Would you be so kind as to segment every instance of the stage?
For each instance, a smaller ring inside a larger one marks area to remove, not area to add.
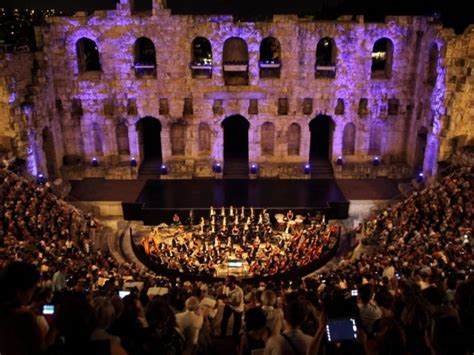
[[[141,220],[146,225],[156,225],[162,223],[170,223],[174,213],[178,213],[182,221],[186,222],[191,208],[194,212],[195,221],[202,216],[207,218],[209,214],[209,207],[212,206],[218,209],[223,206],[227,208],[231,206],[239,208],[243,206],[247,208],[252,207],[257,211],[266,208],[272,217],[276,213],[285,213],[290,209],[296,214],[305,215],[309,212],[312,216],[318,211],[325,215],[327,219],[344,219],[348,217],[349,203],[334,179],[288,180],[267,180],[263,179],[253,180],[248,179],[234,180],[229,179],[217,180],[148,180],[134,203],[122,202],[124,218],[128,220]]]

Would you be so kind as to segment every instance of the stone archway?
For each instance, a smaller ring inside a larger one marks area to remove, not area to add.
[[[160,171],[160,166],[162,162],[162,155],[161,132],[162,127],[160,121],[153,117],[148,116],[139,120],[136,125],[138,134],[139,144],[139,149],[142,162],[140,168],[140,174],[158,175]]]
[[[427,139],[428,131],[425,127],[421,127],[418,131],[416,142],[414,168],[417,173],[419,172],[423,172],[423,168],[426,148],[427,144]]]
[[[310,162],[319,161],[329,161],[332,153],[332,138],[335,125],[331,117],[326,115],[318,115],[310,122],[309,126],[311,134],[310,145],[310,153],[309,160]]]
[[[234,115],[226,118],[222,123],[222,127],[224,131],[224,175],[227,177],[248,177],[249,151],[248,132],[250,124],[247,119],[240,115]]]
[[[45,160],[47,172],[47,177],[54,177],[56,174],[56,154],[54,141],[52,133],[49,127],[45,127],[42,132],[42,143],[43,151],[45,155]]]

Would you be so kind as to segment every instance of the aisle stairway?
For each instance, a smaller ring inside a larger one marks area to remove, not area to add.
[[[246,160],[242,159],[226,159],[224,167],[224,177],[226,178],[239,179],[247,179],[249,175],[249,170],[248,163]]]
[[[157,158],[149,158],[144,160],[139,169],[139,177],[151,178],[155,178],[155,179],[159,178],[160,174],[161,159]]]
[[[311,163],[311,178],[314,179],[330,179],[334,178],[334,174],[332,165],[330,161],[329,160],[317,159],[318,160],[313,160]]]

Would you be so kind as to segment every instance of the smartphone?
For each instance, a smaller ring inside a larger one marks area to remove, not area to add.
[[[353,289],[352,291],[351,289],[351,296],[356,297],[358,296],[358,290],[357,289]]]
[[[43,304],[42,314],[45,315],[53,315],[55,312],[55,306],[50,304],[45,304],[44,306]]]
[[[119,297],[122,299],[127,296],[130,295],[130,291],[128,290],[120,290],[119,293]]]
[[[328,319],[326,327],[326,333],[328,342],[337,342],[347,340],[357,340],[357,326],[354,318],[338,318],[336,319]]]

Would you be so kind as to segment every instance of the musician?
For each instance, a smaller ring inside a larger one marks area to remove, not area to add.
[[[244,295],[243,291],[236,283],[235,277],[231,275],[227,277],[226,281],[226,285],[223,290],[224,302],[225,303],[221,325],[221,331],[220,333],[221,337],[225,337],[227,328],[228,322],[232,314],[234,317],[234,322],[233,327],[232,334],[236,342],[240,341],[239,340],[239,336],[241,325],[242,316],[244,309]]]
[[[213,215],[214,217],[216,213],[212,205],[210,208],[210,213],[209,215],[212,219]]]
[[[173,225],[175,226],[179,226],[181,223],[179,215],[176,213],[174,213],[172,220],[173,221]]]
[[[293,220],[294,216],[294,215],[291,209],[287,212],[286,216],[288,220],[289,221]]]

